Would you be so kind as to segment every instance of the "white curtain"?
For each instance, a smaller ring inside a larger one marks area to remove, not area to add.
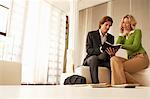
[[[46,83],[55,84],[59,84],[60,78],[63,68],[63,61],[65,46],[65,37],[66,17],[65,13],[61,10],[52,5],[49,0],[12,0],[12,5],[10,8],[10,15],[8,23],[7,33],[6,37],[0,37],[0,60],[18,62],[22,64],[22,83],[29,84],[48,84]]]
[[[79,56],[81,56],[80,59],[81,60],[80,63],[82,64],[83,61],[86,55],[86,50],[85,46],[86,42],[87,33],[92,30],[92,8],[86,8],[88,9],[81,10],[79,13],[79,34],[80,32],[79,36],[79,40],[81,40],[80,43],[81,41],[80,46],[81,46],[80,51],[81,52]]]
[[[50,15],[48,14],[50,11],[49,6],[47,5],[43,2],[39,0],[35,1],[32,1],[28,2],[27,9],[28,9],[27,13],[27,17],[25,31],[24,35],[23,48],[22,66],[22,82],[31,83],[47,83],[48,59],[48,36],[49,22]]]
[[[44,84],[48,83],[55,84],[59,82],[59,77],[62,71],[63,65],[64,44],[65,42],[65,14],[60,10],[51,5],[49,2],[42,0],[35,0],[37,1],[32,1],[28,2],[27,9],[28,9],[27,13],[27,17],[25,31],[24,35],[23,48],[22,67],[22,82],[25,83],[33,83],[38,84],[36,83]]]

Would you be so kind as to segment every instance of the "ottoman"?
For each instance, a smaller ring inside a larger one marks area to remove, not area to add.
[[[110,84],[110,70],[108,68],[104,67],[98,67],[98,74],[100,83],[106,83]],[[75,74],[82,76],[86,78],[86,82],[89,84],[91,84],[92,83],[90,73],[89,66],[80,66],[75,69]]]

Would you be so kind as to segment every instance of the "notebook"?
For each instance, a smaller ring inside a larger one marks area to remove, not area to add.
[[[117,44],[115,45],[111,44],[108,42],[104,42],[104,44],[102,46],[102,50],[105,50],[110,47],[113,48],[117,51],[118,51],[121,46],[121,44]]]

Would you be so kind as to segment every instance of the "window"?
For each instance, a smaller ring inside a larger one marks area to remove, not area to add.
[[[0,0],[0,23],[1,21],[0,28],[0,35],[2,35],[6,36],[8,24],[9,15],[11,4],[11,0]]]
[[[22,65],[22,83],[29,84],[59,84],[60,74],[62,73],[63,65],[63,59],[65,44],[65,13],[59,9],[52,5],[46,0],[13,0],[11,9],[9,8],[11,4],[10,2],[6,4],[5,1],[10,1],[8,0],[0,0],[0,4],[1,4],[0,8],[3,9],[3,17],[0,17],[0,21],[4,23],[0,29],[1,32],[7,34],[6,36],[2,36],[2,40],[0,36],[0,59],[3,60],[16,62],[20,62]],[[8,10],[10,10],[10,14],[9,12]],[[7,20],[4,22],[2,21]]]
[[[7,23],[7,28],[6,26],[7,33],[5,37],[1,37],[1,40],[4,42],[0,42],[1,45],[3,45],[0,49],[1,50],[3,51],[0,52],[1,54],[1,60],[11,61],[16,62],[21,62],[22,52],[22,46],[23,36],[25,25],[24,27],[25,21],[25,9],[26,11],[25,7],[26,3],[25,0],[13,0],[13,2],[10,0],[0,0],[0,1],[4,1],[1,3],[5,6],[9,7],[8,20],[6,21],[9,21],[4,23]],[[4,32],[5,29],[0,29]]]
[[[63,62],[65,47],[65,29],[66,25],[65,22],[66,18],[64,13],[60,10],[54,7],[52,7],[51,16],[51,23],[49,27],[50,27],[49,42],[49,54],[48,65],[49,63],[48,67],[49,71],[48,69],[48,83],[57,84],[59,84],[60,78],[60,74],[62,73],[63,67]]]

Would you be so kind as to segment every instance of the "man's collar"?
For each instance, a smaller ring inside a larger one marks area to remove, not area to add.
[[[100,36],[102,36],[102,37],[107,36],[107,33],[104,34],[106,35],[103,36],[101,31],[101,29],[99,29]]]

